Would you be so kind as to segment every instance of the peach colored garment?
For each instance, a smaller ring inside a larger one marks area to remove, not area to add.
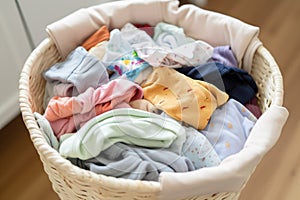
[[[102,60],[106,52],[106,48],[107,48],[108,41],[103,41],[97,44],[88,51],[90,54],[94,56],[100,60]]]
[[[130,106],[133,108],[142,110],[153,113],[159,113],[159,110],[151,103],[147,100],[145,99],[138,99],[130,102]]]
[[[115,108],[125,108],[131,107],[127,104],[132,100],[141,99],[143,95],[142,88],[138,85],[130,81],[123,79],[116,79],[104,85],[95,89],[93,88],[89,88],[83,93],[78,96],[74,97],[53,97],[50,101],[45,111],[44,116],[49,121],[52,128],[56,136],[59,137],[65,133],[71,133],[75,131],[79,128],[86,122],[93,117],[100,114]]]
[[[88,51],[93,47],[97,45],[99,43],[104,41],[108,41],[110,37],[110,34],[108,29],[106,25],[102,26],[88,38],[83,42],[81,46],[82,46]]]

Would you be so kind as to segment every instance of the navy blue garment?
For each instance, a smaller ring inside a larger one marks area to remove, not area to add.
[[[254,80],[248,72],[242,69],[235,67],[223,65],[222,63],[214,62],[210,62],[205,64],[194,67],[185,67],[175,69],[179,72],[184,74],[189,77],[193,79],[205,81],[214,85],[219,89],[226,92],[230,97],[245,105],[246,103],[250,102],[252,98],[254,98],[258,90],[257,86]]]

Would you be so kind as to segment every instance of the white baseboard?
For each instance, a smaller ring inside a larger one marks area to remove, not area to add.
[[[0,107],[0,129],[1,129],[6,125],[20,113],[19,102],[18,98],[18,94],[17,92],[13,95],[11,95],[8,99],[7,97],[7,101],[3,102],[1,102]]]

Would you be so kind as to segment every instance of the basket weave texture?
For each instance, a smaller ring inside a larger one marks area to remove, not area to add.
[[[19,97],[20,107],[24,122],[30,134],[31,139],[39,155],[45,170],[48,175],[54,189],[61,199],[134,199],[138,200],[159,199],[159,194],[161,187],[160,182],[142,181],[138,181],[104,176],[85,170],[73,165],[67,160],[61,157],[59,153],[50,147],[43,136],[34,117],[33,112],[44,113],[42,106],[45,86],[45,81],[41,74],[46,69],[62,59],[61,58],[56,47],[51,39],[47,38],[33,51],[27,60],[22,71],[19,83]],[[250,73],[256,82],[258,87],[258,98],[259,104],[263,112],[268,109],[271,105],[282,105],[283,97],[283,90],[282,77],[279,69],[274,59],[265,47],[261,46],[256,52],[253,61],[252,70]],[[239,199],[239,192],[229,192],[223,193],[216,193],[192,197],[186,199],[209,200]]]

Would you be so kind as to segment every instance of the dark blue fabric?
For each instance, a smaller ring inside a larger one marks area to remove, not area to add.
[[[243,104],[250,102],[252,98],[254,98],[258,90],[257,86],[254,80],[248,72],[242,69],[236,67],[228,66],[222,64],[217,62],[210,62],[205,64],[194,67],[186,67],[175,69],[179,72],[184,74],[189,77],[193,79],[205,81],[214,85],[219,89],[226,92],[229,96],[229,97],[234,99],[238,101]]]

